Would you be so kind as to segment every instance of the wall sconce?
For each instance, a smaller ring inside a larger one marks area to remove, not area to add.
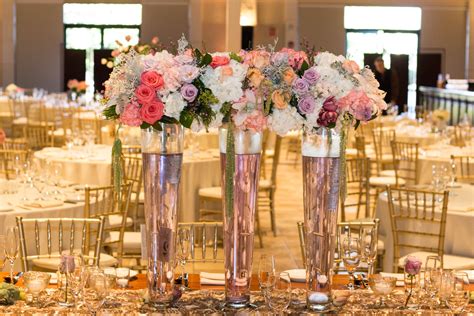
[[[256,26],[257,24],[257,7],[256,0],[241,0],[240,19],[240,26]]]

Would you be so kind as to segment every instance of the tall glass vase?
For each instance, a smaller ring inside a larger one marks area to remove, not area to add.
[[[222,195],[224,214],[224,245],[226,278],[225,283],[225,298],[227,306],[238,308],[246,306],[250,303],[250,284],[252,272],[255,209],[257,201],[258,184],[260,169],[260,158],[262,146],[262,132],[233,130],[234,156],[233,191],[231,195],[226,194],[226,168],[228,163],[232,163],[227,154],[228,128],[220,128],[219,135],[221,158],[222,184]],[[228,203],[228,197],[232,198],[234,203]],[[230,208],[228,204],[233,204]]]
[[[178,196],[182,162],[183,144],[183,130],[180,125],[172,124],[161,124],[162,132],[151,128],[142,131],[142,146],[145,202],[144,204],[146,231],[147,267],[147,283],[150,301],[154,305],[169,305],[172,301],[173,295],[175,248],[175,242],[178,216],[177,211]]]
[[[307,308],[317,311],[328,311],[331,307],[331,287],[336,235],[336,230],[339,194],[340,154],[341,136],[333,130],[320,128],[315,134],[303,134],[302,144],[304,209],[304,221],[306,236],[306,270],[307,292]]]

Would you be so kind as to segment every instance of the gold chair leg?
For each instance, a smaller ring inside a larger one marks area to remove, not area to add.
[[[262,233],[260,223],[259,213],[258,206],[257,204],[255,215],[255,218],[257,226],[257,233],[258,235],[260,248],[263,248],[263,244]]]
[[[274,190],[273,188],[270,192],[270,209],[271,225],[273,236],[276,237],[277,235],[277,230],[275,216],[274,198],[275,194],[274,195]]]

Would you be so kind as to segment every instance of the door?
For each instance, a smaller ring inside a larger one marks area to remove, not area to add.
[[[364,53],[364,66],[369,66],[372,71],[375,72],[375,68],[374,63],[375,59],[382,56],[381,54],[373,53]]]
[[[417,74],[417,87],[422,86],[437,87],[437,78],[440,73],[442,73],[442,53],[422,53],[418,55]]]
[[[409,56],[404,54],[390,54],[391,62],[391,69],[396,72],[398,79],[398,97],[396,102],[399,106],[399,113],[403,108],[403,106],[407,104],[408,98],[409,69]]]
[[[72,79],[76,79],[80,81],[85,80],[86,66],[86,50],[72,49],[65,49],[64,58],[64,90],[67,91],[67,82]]]
[[[103,83],[108,80],[109,76],[112,71],[112,69],[101,63],[102,58],[109,59],[111,55],[112,50],[108,49],[103,49],[99,50],[94,50],[94,91],[100,92],[104,90]]]

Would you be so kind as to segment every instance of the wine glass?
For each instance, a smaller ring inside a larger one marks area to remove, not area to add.
[[[179,245],[178,250],[178,255],[177,253],[179,263],[181,267],[181,275],[182,287],[186,289],[187,285],[185,279],[186,274],[185,269],[186,262],[188,258],[190,250],[190,228],[188,227],[182,227],[178,229],[178,241]]]
[[[106,304],[106,300],[108,295],[109,287],[109,283],[108,278],[106,274],[100,271],[93,273],[90,277],[90,283],[89,283],[91,288],[95,293],[96,294],[96,298],[99,302],[97,309],[99,309],[104,305]]]
[[[68,273],[68,283],[70,287],[72,293],[74,297],[74,303],[77,309],[79,306],[78,301],[80,296],[83,292],[85,285],[87,281],[87,270],[85,269],[84,262],[82,256],[78,256],[74,255],[74,269]]]
[[[353,290],[355,286],[353,273],[359,265],[361,258],[361,251],[360,242],[359,238],[355,237],[348,237],[344,239],[342,247],[342,258],[344,265],[348,272],[350,277],[349,289]]]
[[[377,246],[377,230],[374,228],[365,228],[363,232],[362,247],[362,254],[364,261],[366,261],[368,265],[368,274],[370,275],[374,274],[374,264],[376,260],[378,251]]]
[[[61,191],[57,188],[59,187],[62,175],[62,164],[60,163],[53,163],[51,166],[52,170],[51,171],[50,177],[51,175],[52,182],[55,187],[54,191],[52,192],[55,194],[61,194]]]
[[[10,280],[12,284],[14,283],[13,274],[14,264],[19,252],[19,239],[18,228],[14,226],[12,227],[8,227],[6,231],[5,240],[5,247],[4,249],[6,260],[7,258],[10,264]]]
[[[446,303],[447,299],[451,293],[451,292],[453,285],[454,280],[453,276],[453,272],[444,270],[440,272],[440,284],[438,292],[438,296],[440,304],[439,308],[449,308]]]
[[[285,310],[290,306],[292,292],[291,291],[291,282],[290,278],[289,273],[285,272],[280,272],[275,279],[274,286],[268,289],[267,295],[268,299],[268,304],[273,313],[279,315],[284,315]]]
[[[450,182],[449,186],[452,188],[456,187],[455,186],[456,178],[456,163],[454,159],[451,159],[450,162]]]
[[[424,288],[425,292],[428,296],[429,303],[430,307],[438,303],[436,298],[441,282],[441,275],[442,271],[441,266],[441,259],[437,256],[428,256],[426,260],[425,266],[424,277]]]
[[[463,309],[468,305],[469,301],[469,279],[467,273],[463,272],[453,272],[452,288],[449,294],[446,299],[446,305],[456,314],[462,313]]]
[[[13,168],[15,172],[15,178],[19,180],[21,175],[21,172],[23,168],[23,164],[21,160],[21,156],[19,154],[15,154],[14,157],[13,164]]]
[[[275,284],[276,275],[275,264],[275,260],[273,255],[262,254],[259,261],[258,272],[258,278],[260,290],[261,290],[266,302],[267,302],[267,293]]]

